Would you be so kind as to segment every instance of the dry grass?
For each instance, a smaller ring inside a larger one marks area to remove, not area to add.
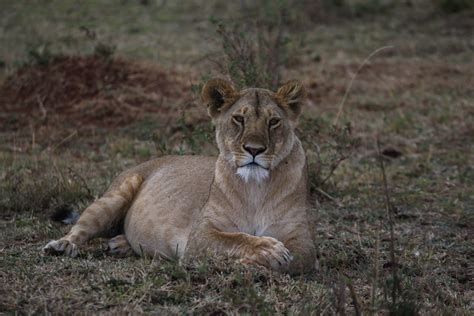
[[[119,312],[180,314],[184,313],[311,314],[391,313],[396,314],[473,314],[473,285],[474,178],[472,140],[474,132],[474,65],[471,57],[474,44],[470,31],[473,22],[469,11],[450,16],[400,7],[396,14],[347,19],[337,17],[306,28],[304,46],[283,72],[283,78],[300,77],[308,88],[310,100],[299,128],[311,165],[316,239],[319,253],[317,273],[300,278],[274,274],[259,268],[245,268],[223,258],[200,260],[182,265],[149,258],[117,259],[103,255],[102,240],[92,242],[79,259],[43,256],[38,251],[50,239],[61,237],[68,228],[48,221],[48,217],[57,207],[65,204],[80,209],[101,193],[117,172],[155,156],[168,153],[215,154],[212,129],[194,91],[185,91],[185,97],[174,96],[156,110],[148,108],[162,92],[154,81],[111,82],[113,97],[125,106],[137,107],[143,114],[132,121],[124,108],[117,114],[128,119],[122,127],[74,114],[81,125],[65,123],[66,114],[53,103],[45,104],[49,115],[59,115],[63,124],[45,124],[30,116],[34,123],[17,121],[6,127],[3,122],[18,116],[12,110],[28,103],[10,101],[1,105],[0,169],[0,313],[114,313]],[[200,84],[197,73],[207,76],[209,47],[202,38],[215,36],[211,26],[205,28],[206,12],[229,14],[227,10],[212,2],[206,2],[204,9],[191,2],[186,9],[168,5],[125,3],[112,9],[114,14],[100,20],[102,5],[89,5],[72,12],[70,5],[53,1],[47,4],[1,4],[12,10],[0,10],[0,33],[7,43],[0,48],[0,59],[6,62],[2,77],[13,76],[18,69],[12,56],[28,56],[26,46],[34,40],[19,30],[32,23],[43,32],[42,38],[51,43],[51,50],[87,61],[97,43],[85,43],[77,27],[84,25],[97,32],[101,40],[115,46],[120,62],[144,73],[131,59],[146,58],[158,68],[146,67],[145,74],[156,69],[180,88]],[[385,45],[395,45],[395,49],[377,56],[360,72],[347,99],[340,120],[341,131],[330,126],[338,112],[338,105],[352,75],[371,51]],[[104,102],[104,89],[96,89],[94,95],[60,92],[61,102],[69,111],[82,102]],[[26,73],[52,74],[48,69],[29,66],[2,83],[1,92]],[[39,96],[57,91],[48,86],[47,76],[32,86]],[[387,195],[393,223],[393,239],[387,215]],[[158,27],[161,31],[159,40],[147,41]],[[135,22],[124,25],[118,20],[125,15]],[[42,19],[48,10],[55,13],[48,19]],[[158,55],[149,47],[160,47]],[[113,68],[120,73],[130,68]],[[115,115],[108,114],[106,119],[115,120]],[[20,95],[25,101],[32,95]],[[63,69],[53,62],[53,69]],[[91,128],[81,129],[86,122]],[[3,92],[0,99],[9,98]]]

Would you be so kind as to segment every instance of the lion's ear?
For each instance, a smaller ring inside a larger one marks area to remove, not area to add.
[[[276,94],[280,101],[282,106],[288,114],[290,119],[295,121],[301,113],[303,105],[305,101],[306,96],[306,92],[301,82],[297,80],[292,80],[287,82],[282,86],[278,90]]]
[[[220,114],[225,110],[225,105],[228,105],[237,95],[237,93],[232,86],[230,82],[222,79],[210,79],[204,86],[201,93],[202,99],[208,108],[209,115],[213,118],[217,117]]]

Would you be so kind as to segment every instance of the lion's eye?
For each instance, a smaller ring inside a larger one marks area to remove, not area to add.
[[[270,127],[274,127],[278,125],[280,123],[280,119],[278,118],[272,118],[271,120],[270,118],[269,125]]]
[[[239,115],[234,115],[233,118],[234,121],[239,124],[243,124],[244,122],[244,117]]]

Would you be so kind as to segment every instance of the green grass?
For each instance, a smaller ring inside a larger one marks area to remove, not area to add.
[[[284,71],[284,78],[301,78],[308,89],[310,102],[305,110],[299,129],[311,166],[316,240],[318,248],[318,272],[302,278],[271,273],[263,269],[243,267],[225,258],[214,258],[181,264],[148,258],[112,258],[103,253],[104,239],[91,242],[77,259],[41,255],[39,250],[50,240],[62,236],[69,229],[47,219],[56,207],[66,204],[80,210],[103,192],[118,172],[154,157],[165,154],[216,154],[212,127],[195,91],[188,91],[183,98],[167,99],[165,106],[173,110],[165,115],[149,113],[121,128],[80,129],[69,124],[66,117],[61,124],[40,125],[36,121],[19,129],[1,129],[0,138],[0,313],[58,313],[131,312],[181,314],[185,313],[316,314],[355,313],[354,295],[366,315],[375,312],[470,315],[473,311],[472,269],[474,206],[474,177],[472,140],[474,122],[473,101],[474,71],[471,11],[445,15],[433,7],[400,7],[375,13],[368,9],[360,18],[337,16],[319,23],[309,23],[296,38],[304,41],[290,44],[301,48]],[[180,72],[190,86],[199,87],[203,78],[214,71],[205,57],[218,49],[215,32],[207,21],[211,15],[218,15],[225,20],[240,9],[212,2],[190,2],[185,5],[152,2],[147,7],[131,1],[78,4],[67,1],[39,1],[26,4],[7,1],[0,4],[0,80],[28,63],[31,52],[47,45],[52,54],[91,54],[99,43],[115,46],[115,54],[133,60],[143,60]],[[394,214],[395,246],[399,283],[395,305],[391,299],[392,281],[389,231],[381,171],[377,159],[377,138],[383,149],[391,148],[401,153],[400,157],[385,159],[390,199],[396,210]],[[352,74],[374,49],[392,44],[396,48],[377,55],[357,77],[344,107],[341,123],[347,124],[349,133],[336,142],[331,125]],[[337,156],[340,143],[348,144],[347,155],[327,181],[321,185]],[[81,26],[97,32],[97,39],[87,38]],[[13,122],[16,114],[3,112],[0,117]],[[129,91],[116,89],[117,98],[126,97]]]

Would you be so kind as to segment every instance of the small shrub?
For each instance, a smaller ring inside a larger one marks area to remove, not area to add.
[[[352,135],[350,122],[342,126],[334,126],[329,121],[318,118],[316,119],[302,117],[299,129],[299,136],[303,143],[307,151],[308,162],[311,192],[315,193],[319,189],[326,191],[325,187],[327,186],[330,179],[336,170],[343,161],[350,157],[354,147],[358,144],[356,140]]]
[[[26,64],[27,66],[32,65],[46,66],[50,64],[50,62],[62,54],[52,52],[50,48],[50,43],[44,43],[37,46],[31,48],[27,50],[27,59]]]
[[[470,0],[435,0],[435,5],[439,11],[446,13],[457,13],[463,11],[470,10],[474,9],[474,1]]]
[[[243,19],[230,23],[211,18],[211,22],[215,25],[218,36],[221,41],[224,61],[211,60],[216,64],[219,71],[230,78],[238,88],[253,86],[272,89],[276,89],[280,83],[283,66],[287,63],[289,54],[289,27],[297,21],[290,13],[291,6],[289,2],[285,1],[274,2],[270,1],[263,1],[253,5],[249,5],[242,8]]]
[[[366,0],[362,1],[358,1],[353,4],[351,8],[352,14],[355,16],[374,15],[387,13],[390,8],[394,5],[394,1],[384,0]]]
[[[112,58],[115,53],[116,49],[116,46],[108,44],[105,44],[101,42],[99,42],[95,45],[94,50],[94,55],[102,57],[106,59]]]
[[[178,119],[178,120],[171,124],[162,127],[154,134],[153,141],[155,142],[158,152],[163,155],[204,154],[215,150],[211,150],[206,146],[214,143],[214,129],[210,121],[207,120],[202,122],[190,121],[186,120],[184,114]]]

